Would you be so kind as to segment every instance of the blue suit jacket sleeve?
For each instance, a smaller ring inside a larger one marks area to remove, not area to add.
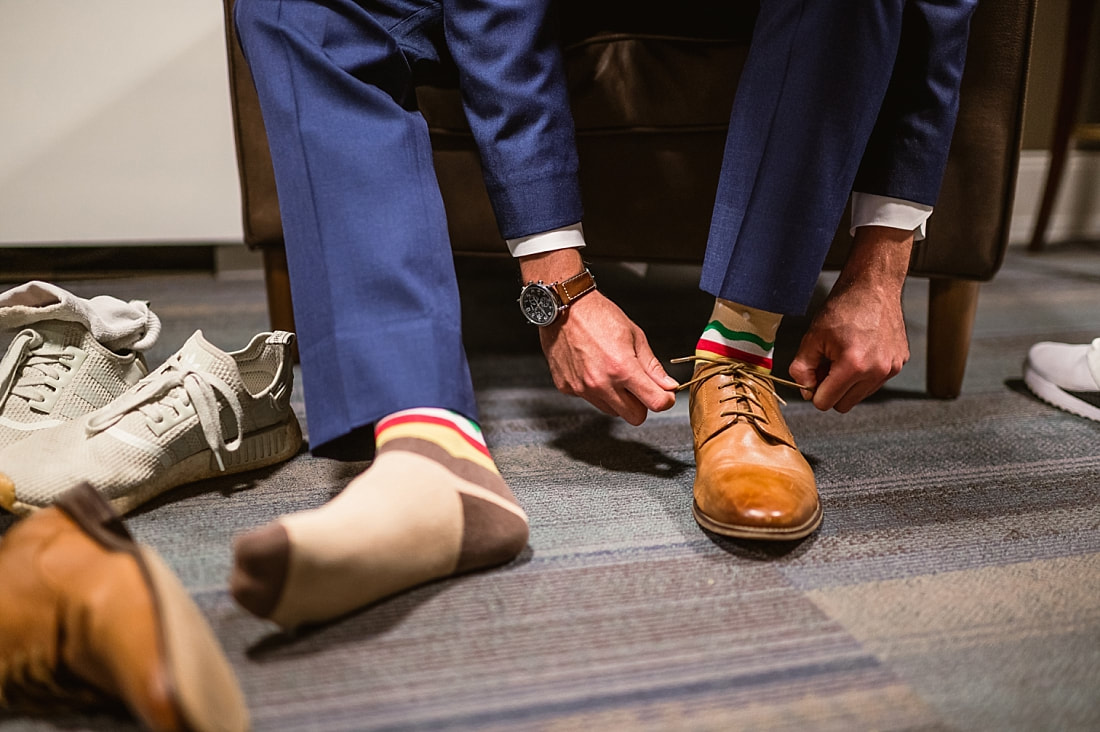
[[[465,111],[480,152],[487,188],[502,236],[513,239],[575,223],[582,219],[574,129],[568,99],[562,58],[549,0],[443,0],[446,40],[457,67]]]
[[[853,188],[857,191],[898,198],[927,205],[935,205],[945,169],[958,110],[958,97],[968,44],[969,24],[977,0],[914,0],[905,5],[900,43],[888,89],[863,157]]]

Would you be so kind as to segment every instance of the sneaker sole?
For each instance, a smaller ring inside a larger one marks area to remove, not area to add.
[[[723,523],[711,518],[701,511],[697,503],[693,500],[692,509],[693,515],[698,524],[709,531],[721,535],[734,538],[757,540],[784,541],[790,541],[804,538],[815,531],[823,521],[823,510],[820,504],[808,521],[799,526],[784,528],[753,527]]]
[[[1044,378],[1028,366],[1025,370],[1025,383],[1032,392],[1043,401],[1053,406],[1081,417],[1095,421],[1100,421],[1100,409],[1088,403],[1071,395],[1055,384]]]
[[[289,421],[245,435],[238,450],[224,456],[225,470],[220,470],[212,451],[205,450],[181,461],[143,484],[130,494],[113,498],[103,497],[118,514],[125,514],[163,493],[179,486],[211,478],[226,476],[258,469],[287,461],[300,451],[302,443],[302,431],[296,418],[292,414]],[[17,499],[18,490],[6,476],[0,473],[0,506],[16,515],[25,516],[46,507],[22,502]]]

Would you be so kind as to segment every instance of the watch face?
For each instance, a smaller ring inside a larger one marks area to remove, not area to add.
[[[559,308],[556,300],[548,288],[539,284],[528,284],[521,292],[519,302],[522,313],[531,322],[540,326],[548,325],[556,319]]]

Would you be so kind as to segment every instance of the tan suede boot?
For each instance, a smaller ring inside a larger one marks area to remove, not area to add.
[[[84,484],[60,497],[57,503],[14,525],[0,541],[0,576],[5,584],[0,596],[0,706],[41,708],[64,700],[81,707],[120,700],[145,727],[152,730],[245,730],[249,726],[247,708],[235,677],[201,613],[177,579],[154,552],[135,543],[116,514],[96,491]]]

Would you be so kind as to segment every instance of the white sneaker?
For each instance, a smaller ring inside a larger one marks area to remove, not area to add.
[[[82,323],[46,320],[22,329],[14,336],[0,364],[0,450],[40,431],[76,419],[108,404],[146,375],[148,371],[142,353],[133,350],[117,353],[102,345]]]
[[[1045,401],[1068,412],[1100,422],[1100,337],[1090,344],[1082,345],[1042,342],[1031,347],[1025,365],[1025,381],[1030,390]]]
[[[257,335],[245,349],[231,353],[220,351],[196,332],[175,355],[110,404],[82,418],[39,433],[0,451],[0,506],[21,515],[52,504],[53,500],[80,482],[88,482],[103,495],[117,512],[125,513],[169,489],[198,480],[260,468],[290,459],[301,449],[302,432],[290,406],[293,377],[290,349],[294,337],[291,333],[279,331]]]

